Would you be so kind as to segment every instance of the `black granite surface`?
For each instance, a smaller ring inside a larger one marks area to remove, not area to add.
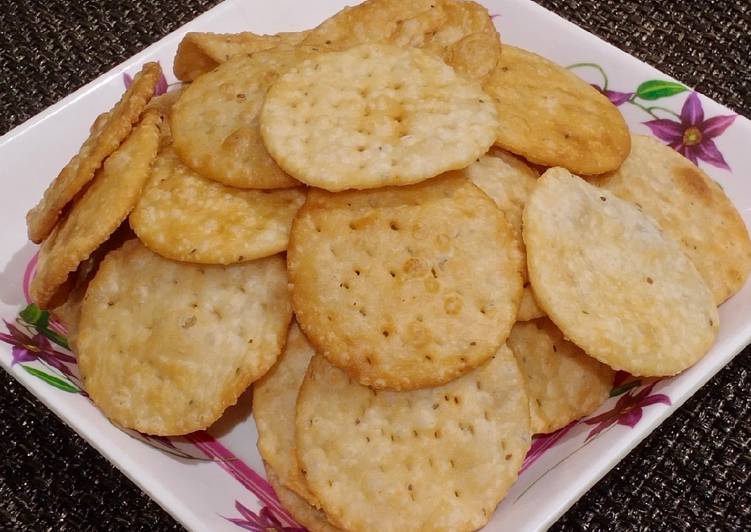
[[[553,530],[751,530],[751,349],[746,349],[605,477],[553,526]],[[181,530],[167,514],[4,372],[0,372],[0,530]],[[154,1],[76,1],[4,0],[0,2],[0,132],[7,131],[216,4],[208,0]],[[751,115],[751,2],[747,0],[722,1],[598,0],[539,0],[541,4],[621,48],[747,116]]]

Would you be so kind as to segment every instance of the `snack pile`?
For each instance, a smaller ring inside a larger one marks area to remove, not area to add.
[[[720,187],[691,162],[658,141],[630,133],[619,111],[596,89],[547,59],[501,42],[485,8],[465,0],[370,0],[340,12],[309,31],[273,35],[188,33],[181,42],[173,68],[182,86],[154,98],[161,71],[156,63],[146,64],[117,104],[97,118],[86,141],[27,216],[30,240],[42,244],[31,297],[66,325],[88,394],[114,424],[153,435],[181,435],[209,427],[252,385],[259,451],[281,503],[310,530],[474,530],[483,527],[516,479],[534,434],[549,433],[595,411],[608,397],[617,369],[647,378],[674,375],[693,365],[711,348],[720,327],[717,306],[741,289],[751,269],[751,241],[742,219]]]

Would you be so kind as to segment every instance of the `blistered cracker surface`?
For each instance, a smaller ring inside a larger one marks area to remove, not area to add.
[[[361,45],[343,52],[326,53],[300,63],[281,76],[269,89],[261,114],[261,132],[267,148],[278,164],[292,176],[308,184],[332,191],[417,183],[451,169],[463,168],[485,152],[493,142],[497,125],[495,107],[478,85],[461,78],[438,58],[416,49],[402,49],[388,45]]]
[[[136,240],[131,240],[105,258],[89,287],[83,302],[78,343],[78,361],[86,390],[97,405],[114,423],[149,434],[176,435],[207,428],[256,380],[272,367],[282,348],[291,316],[284,260],[279,255],[231,266],[203,266],[170,261],[148,250]]]
[[[475,530],[485,524],[514,481],[530,444],[528,401],[519,368],[509,349],[504,345],[487,363],[458,379],[439,387],[407,392],[376,391],[358,384],[318,354],[313,358],[300,391],[297,405],[296,432],[298,456],[306,471],[309,485],[332,522],[347,530],[362,531],[444,530],[449,531]]]
[[[118,103],[105,115],[100,115],[89,136],[76,154],[48,187],[39,203],[29,211],[26,217],[29,237],[34,242],[39,243],[49,235],[56,224],[64,207],[73,199],[94,176],[97,170],[108,156],[114,152],[130,133],[134,123],[137,122],[145,106],[152,96],[161,73],[158,63],[146,63],[137,75]]]
[[[629,153],[630,137],[625,121],[616,107],[602,94],[571,72],[540,56],[513,46],[503,45],[499,63],[484,82],[483,89],[496,101],[500,125],[496,144],[533,162],[546,166],[562,166],[577,174],[598,174],[616,169]]]
[[[183,164],[168,145],[157,156],[149,181],[130,218],[131,226],[147,247],[163,256],[176,260],[207,264],[232,264],[272,255],[286,250],[293,216],[305,200],[305,189],[249,190],[229,187],[200,176]]]
[[[524,250],[522,236],[522,213],[527,200],[539,176],[538,172],[521,159],[504,150],[494,147],[490,152],[465,169],[460,172],[466,176],[485,193],[492,198],[504,215],[517,235],[523,254]],[[523,294],[519,308],[517,320],[524,321],[544,316],[543,312],[537,305],[529,287],[525,257],[525,265],[523,269],[523,276],[525,284]]]
[[[571,422],[594,412],[609,396],[615,373],[611,368],[590,357],[574,344],[566,340],[558,328],[547,318],[515,324],[507,343],[515,356],[525,380],[530,406],[532,433],[549,433],[565,426]]]
[[[751,269],[751,243],[747,229],[740,215],[720,186],[688,160],[671,148],[650,137],[634,134],[630,155],[619,169],[610,174],[598,177],[591,182],[613,192],[618,196],[636,204],[647,214],[655,219],[665,234],[677,241],[692,261],[711,290],[718,305],[741,289]]]
[[[32,299],[42,308],[46,308],[52,300],[57,289],[66,282],[70,273],[74,272],[118,227],[135,205],[147,179],[158,148],[160,131],[161,115],[155,110],[144,114],[143,119],[124,142],[106,161],[82,196],[75,202],[65,218],[59,223],[41,247],[35,276],[30,287]]]
[[[381,388],[410,389],[441,384],[462,374],[485,361],[503,344],[514,322],[522,290],[522,259],[516,236],[490,198],[462,176],[446,176],[416,185],[335,194],[313,189],[293,223],[287,259],[293,290],[293,301],[298,321],[316,350],[364,384]]]
[[[295,451],[295,408],[298,391],[301,385],[310,360],[315,352],[294,321],[289,330],[284,350],[273,368],[253,386],[253,414],[258,432],[258,450],[266,464],[272,467],[279,481],[285,488],[293,491],[308,504],[317,504],[315,498],[309,491],[299,465]]]
[[[264,462],[268,482],[270,483],[282,505],[297,522],[306,528],[309,532],[337,532],[341,530],[333,525],[328,521],[324,512],[312,506],[296,493],[284,486],[275,471],[268,462]]]
[[[175,149],[185,163],[203,176],[231,186],[246,188],[283,188],[301,185],[280,168],[271,157],[263,144],[259,128],[259,115],[267,90],[280,74],[301,60],[315,56],[321,49],[316,47],[279,47],[269,50],[233,58],[191,83],[183,92],[173,108],[171,123]]]
[[[272,35],[259,35],[248,32],[244,32],[233,34],[222,34],[202,32],[189,32],[183,38],[178,46],[173,65],[173,70],[177,78],[183,81],[193,81],[203,74],[210,71],[231,58],[240,55],[246,55],[280,46],[295,46],[306,37],[307,32],[283,32]]]
[[[561,168],[552,168],[541,177],[525,208],[523,231],[526,246],[529,276],[537,302],[566,337],[592,356],[615,369],[621,369],[638,376],[673,375],[694,364],[711,346],[719,328],[718,314],[711,293],[696,269],[677,243],[665,236],[654,221],[632,204],[590,184]]]

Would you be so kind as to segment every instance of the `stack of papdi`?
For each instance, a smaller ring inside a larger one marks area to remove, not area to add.
[[[484,7],[460,0],[370,0],[340,12],[310,31],[272,35],[189,33],[181,43],[173,67],[182,87],[153,99],[161,68],[147,63],[118,103],[98,118],[87,140],[28,215],[29,237],[42,245],[31,297],[67,325],[88,394],[115,424],[151,435],[179,435],[210,427],[252,384],[259,450],[271,482],[287,510],[310,530],[474,530],[484,525],[516,479],[533,435],[552,432],[598,409],[609,395],[616,369],[651,378],[675,374],[691,366],[711,348],[719,328],[717,306],[742,288],[751,267],[751,245],[745,225],[722,189],[688,160],[654,140],[631,134],[618,110],[596,90],[553,62],[501,42]]]

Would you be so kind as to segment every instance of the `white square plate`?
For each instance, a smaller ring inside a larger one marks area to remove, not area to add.
[[[125,434],[110,424],[78,389],[75,366],[62,347],[54,346],[40,352],[22,350],[22,342],[3,333],[0,364],[35,395],[190,530],[255,530],[268,526],[296,526],[281,508],[263,477],[263,467],[255,446],[256,432],[246,397],[209,431],[180,439],[144,441],[142,437]],[[186,31],[236,32],[244,29],[264,34],[310,28],[345,5],[343,0],[317,0],[313,2],[228,0],[0,138],[0,155],[7,191],[0,197],[1,233],[0,315],[30,335],[51,330],[33,316],[17,317],[27,301],[24,289],[33,266],[36,247],[27,241],[24,216],[62,166],[78,148],[95,116],[120,98],[125,73],[134,74],[145,61],[157,60],[169,70],[179,41]],[[679,376],[650,384],[634,382],[618,385],[611,398],[597,413],[552,435],[536,439],[517,484],[496,511],[487,529],[525,531],[545,529],[638,443],[749,343],[751,336],[751,285],[747,286],[720,309],[722,327],[715,346],[699,363]],[[634,131],[650,133],[645,121],[661,118],[680,122],[681,110],[691,92],[659,72],[527,0],[484,0],[505,42],[528,48],[572,69],[588,81],[608,90]],[[749,225],[751,213],[751,174],[750,121],[738,116],[724,132],[713,139],[729,168],[720,168],[700,159],[699,165],[722,185]],[[734,115],[728,109],[702,96],[698,97],[706,118]]]

